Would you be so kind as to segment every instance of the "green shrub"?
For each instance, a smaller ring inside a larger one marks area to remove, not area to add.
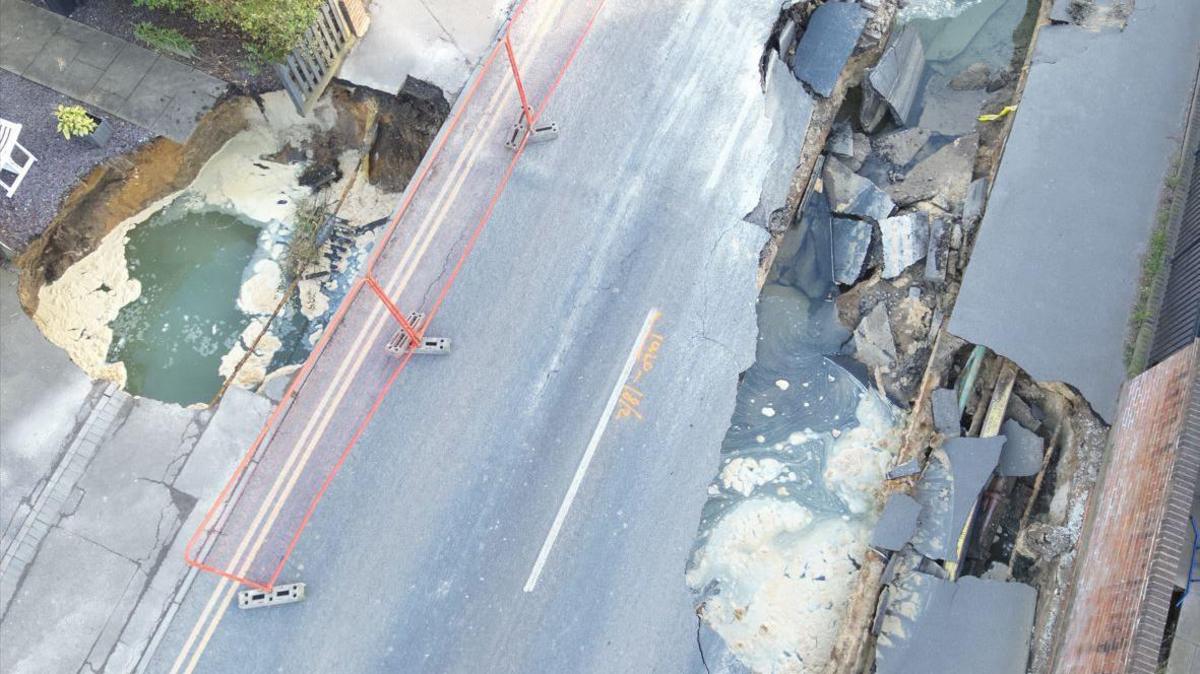
[[[306,268],[319,258],[321,247],[319,240],[320,230],[327,217],[326,204],[312,196],[298,203],[294,218],[294,228],[292,237],[289,242],[283,266],[285,275],[290,281],[299,278]]]
[[[192,42],[177,30],[170,28],[157,26],[149,22],[139,22],[134,29],[135,37],[155,50],[172,53],[187,58],[193,58],[196,54],[196,50]]]
[[[280,61],[296,44],[302,35],[317,18],[319,5],[325,0],[134,0],[135,5],[175,12],[184,11],[200,22],[221,24],[235,29],[242,34],[244,48],[267,61]]]
[[[76,136],[87,136],[94,132],[98,124],[93,118],[89,116],[85,108],[79,105],[67,106],[59,104],[54,113],[57,120],[57,130],[68,140]]]

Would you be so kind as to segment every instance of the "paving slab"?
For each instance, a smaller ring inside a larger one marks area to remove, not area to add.
[[[1037,380],[1064,382],[1079,390],[1101,417],[1112,422],[1125,373],[1124,356],[1129,323],[1138,292],[1141,268],[1167,172],[1176,158],[1200,60],[1200,2],[1138,1],[1124,30],[1087,30],[1071,25],[1051,25],[1041,29],[1027,82],[949,326],[950,333],[1009,357]]]
[[[50,531],[39,553],[40,562],[32,566],[3,619],[5,671],[14,674],[42,674],[48,672],[76,672],[89,654],[100,631],[114,613],[138,571],[137,563],[78,535],[56,528]]]
[[[4,18],[0,23],[0,67],[53,90],[97,107],[102,111],[144,127],[154,133],[182,142],[187,140],[201,115],[212,107],[226,87],[225,83],[185,64],[66,18],[22,0],[1,0],[0,9]]]

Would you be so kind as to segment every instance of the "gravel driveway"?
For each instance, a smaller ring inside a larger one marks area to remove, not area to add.
[[[107,158],[129,152],[153,137],[146,130],[109,115],[104,115],[113,129],[113,136],[105,147],[97,148],[84,139],[65,140],[56,132],[56,121],[52,113],[58,104],[77,104],[75,100],[0,69],[0,118],[24,125],[18,141],[37,158],[15,195],[10,199],[0,192],[0,241],[19,252],[33,239],[41,234],[54,217],[62,200],[82,176]]]

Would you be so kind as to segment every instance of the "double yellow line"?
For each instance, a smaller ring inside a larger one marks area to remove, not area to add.
[[[308,419],[296,448],[288,458],[235,551],[229,565],[235,575],[244,576],[252,564],[314,451],[322,439],[334,414],[371,349],[363,347],[377,342],[384,327],[390,325],[390,318],[380,303],[374,303],[366,323],[359,330],[349,351],[349,358],[343,359],[316,408],[319,412]],[[396,268],[383,285],[389,296],[396,297],[403,293],[458,196],[486,143],[501,143],[497,128],[508,115],[508,107],[515,92],[512,78],[505,78],[489,100],[485,109],[493,111],[489,119],[475,128],[430,207]],[[220,578],[172,666],[172,674],[193,672],[239,588],[232,580]],[[563,0],[550,0],[550,6],[545,7],[530,37],[517,45],[521,63],[526,61],[540,48],[549,29],[557,20],[564,7]]]

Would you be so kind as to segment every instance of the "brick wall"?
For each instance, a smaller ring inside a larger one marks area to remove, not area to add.
[[[1173,577],[1181,555],[1190,552],[1191,536],[1188,520],[1200,452],[1200,401],[1195,374],[1198,341],[1127,383],[1109,438],[1105,471],[1092,496],[1071,601],[1054,671],[1061,674],[1095,674],[1154,673],[1173,586]]]

